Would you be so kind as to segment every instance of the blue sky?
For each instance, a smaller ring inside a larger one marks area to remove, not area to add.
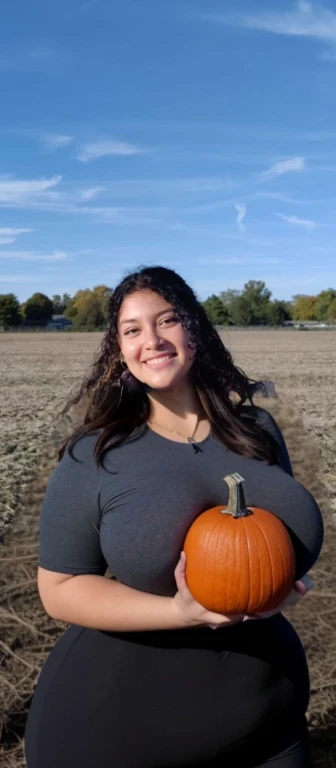
[[[192,285],[201,299],[227,288],[241,288],[248,279],[263,279],[276,298],[289,298],[296,293],[314,293],[336,285],[335,235],[336,121],[336,4],[266,0],[60,0],[56,4],[38,0],[17,0],[3,9],[0,33],[0,80],[2,112],[0,131],[0,293],[14,292],[22,301],[37,290],[52,295],[105,283],[113,287],[126,271],[141,264],[161,263],[178,270]]]

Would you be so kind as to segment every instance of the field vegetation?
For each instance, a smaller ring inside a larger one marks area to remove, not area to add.
[[[0,648],[0,768],[24,768],[22,739],[27,711],[39,672],[57,638],[64,630],[64,625],[46,616],[39,601],[36,584],[39,509],[48,478],[56,464],[56,451],[63,435],[70,431],[70,422],[55,420],[70,391],[80,380],[100,342],[101,335],[89,333],[24,333],[0,335],[0,353],[3,366],[0,403],[1,430],[0,459],[1,488],[0,529],[4,544],[0,552],[1,635]],[[285,435],[296,477],[314,494],[322,509],[326,528],[326,539],[322,554],[312,573],[316,587],[288,616],[298,630],[307,652],[310,667],[312,695],[308,716],[316,768],[336,768],[336,558],[334,552],[336,541],[336,408],[335,388],[336,372],[336,340],[334,332],[258,331],[235,331],[228,327],[222,334],[223,340],[233,354],[236,362],[252,377],[273,380],[279,397],[259,402],[273,413]]]

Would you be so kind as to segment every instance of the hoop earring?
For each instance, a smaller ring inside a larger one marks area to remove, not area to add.
[[[124,354],[121,354],[119,360],[120,358],[120,362],[123,369],[126,370],[128,369],[128,367],[123,355]]]

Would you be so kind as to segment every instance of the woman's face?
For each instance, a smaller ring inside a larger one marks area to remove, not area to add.
[[[140,381],[152,388],[165,389],[175,388],[187,377],[193,362],[193,351],[188,347],[189,339],[189,334],[185,331],[176,315],[172,306],[161,296],[150,290],[144,289],[129,295],[124,299],[120,309],[118,323],[118,337],[120,348],[130,372]]]

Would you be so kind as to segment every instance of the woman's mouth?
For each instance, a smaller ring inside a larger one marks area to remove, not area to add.
[[[155,358],[149,359],[144,363],[149,367],[153,369],[161,369],[167,366],[174,357],[176,357],[176,353],[167,353],[169,354],[159,356]]]

